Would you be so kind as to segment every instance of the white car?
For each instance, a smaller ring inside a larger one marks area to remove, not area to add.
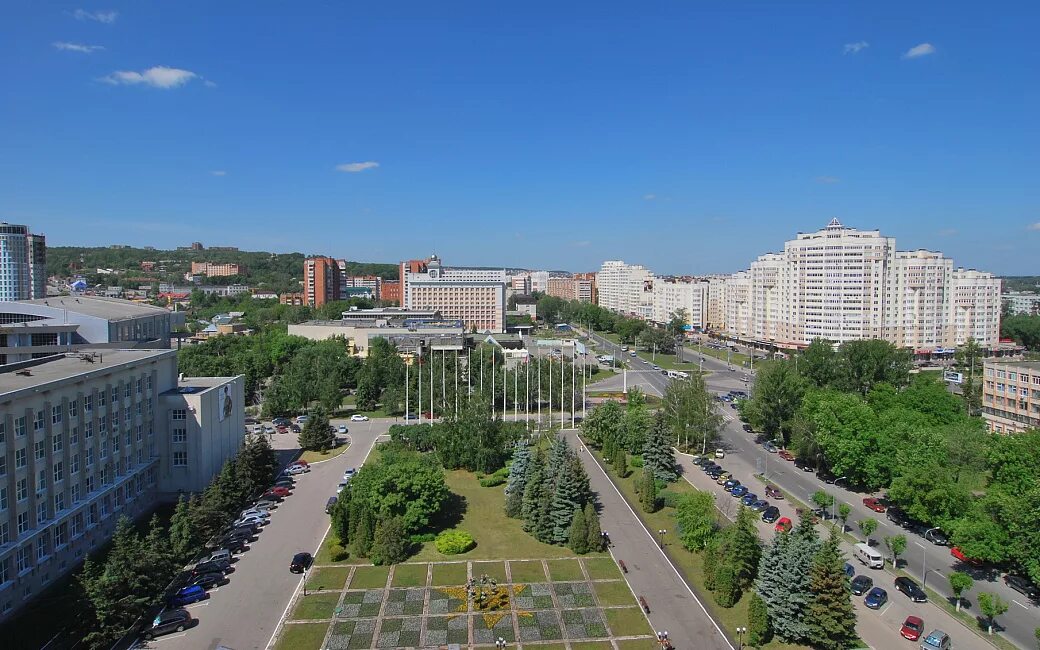
[[[300,415],[295,418],[295,422],[301,425],[305,423],[309,420],[309,416],[305,415]]]
[[[360,422],[369,421],[369,417],[361,414],[353,414],[350,419],[351,421]]]
[[[266,519],[270,518],[271,514],[268,510],[260,508],[252,508],[244,511],[240,514],[240,519],[244,519],[252,517],[260,517]]]
[[[306,473],[310,471],[309,467],[300,465],[295,465],[285,468],[284,473],[288,475],[294,475]]]
[[[249,516],[239,518],[233,525],[234,528],[242,525],[252,525],[263,526],[268,523],[268,519],[257,515],[251,515]]]
[[[263,426],[258,424],[252,427],[252,432],[255,434],[261,434],[263,431]]]
[[[275,428],[273,426],[269,425],[264,425],[263,428],[263,432],[265,433],[272,434],[275,432]]]
[[[337,432],[341,434],[344,434],[348,432],[347,426],[343,425],[339,425],[337,428]]]

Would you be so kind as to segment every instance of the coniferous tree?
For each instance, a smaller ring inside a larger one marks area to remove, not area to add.
[[[816,554],[810,573],[810,584],[812,599],[808,609],[809,638],[816,644],[823,647],[841,650],[852,647],[857,637],[855,628],[856,620],[856,613],[851,601],[851,591],[843,570],[844,560],[839,547],[839,542],[836,532],[832,530],[831,535]]]
[[[642,478],[640,486],[640,502],[642,507],[645,512],[650,513],[655,512],[658,507],[658,501],[655,475],[650,467],[644,466]]]
[[[311,412],[307,421],[304,425],[298,439],[300,447],[305,450],[324,452],[332,448],[335,443],[335,436],[329,423],[328,415],[322,407],[318,407]]]
[[[339,541],[340,545],[346,547],[350,539],[350,522],[351,508],[349,486],[339,492],[336,503],[333,506],[330,513],[331,526],[336,537]]]
[[[712,539],[704,549],[702,565],[705,586],[709,591],[714,591],[716,584],[716,579],[717,573],[721,560],[719,549],[719,543],[717,539]]]
[[[599,516],[593,503],[590,500],[585,506],[584,514],[588,533],[587,542],[588,551],[599,551],[603,550],[603,539]]]
[[[530,448],[525,441],[518,441],[514,447],[513,460],[511,465],[506,487],[505,513],[512,518],[521,518],[522,512],[523,496],[529,476],[531,452]]]
[[[668,428],[664,418],[663,412],[659,412],[654,416],[652,424],[646,434],[642,449],[643,466],[651,469],[657,479],[669,482],[676,480],[678,476],[673,450],[668,438]]]
[[[189,499],[181,494],[171,518],[168,533],[174,557],[182,563],[190,560],[196,549],[200,547],[203,541],[198,536],[192,524],[190,513]]]
[[[521,506],[521,514],[523,521],[523,530],[535,534],[538,522],[540,505],[542,501],[542,497],[544,477],[544,454],[538,449],[529,460],[529,471]]]
[[[713,594],[716,602],[721,606],[727,608],[732,607],[736,602],[739,597],[740,592],[738,582],[738,578],[735,572],[732,564],[725,559],[721,559],[715,569]]]
[[[757,593],[752,593],[749,600],[748,615],[748,645],[755,647],[763,645],[769,641],[771,634],[768,615],[765,603]]]
[[[361,508],[361,515],[351,538],[352,550],[355,556],[360,557],[369,557],[375,540],[374,518],[370,510],[366,508]]]
[[[149,529],[143,541],[143,555],[140,561],[147,578],[149,594],[160,594],[175,575],[181,564],[175,555],[167,529],[163,527],[157,514],[154,514],[149,523]]]
[[[614,458],[612,462],[612,466],[615,473],[619,478],[624,478],[628,475],[627,454],[624,449],[620,447],[616,447],[614,451]]]
[[[371,547],[371,558],[374,564],[379,565],[397,564],[407,559],[411,544],[402,521],[401,517],[390,517],[379,522],[375,530],[374,541]]]
[[[588,528],[583,509],[577,508],[574,512],[569,532],[569,546],[575,553],[584,554],[590,550],[588,546]]]
[[[769,610],[770,618],[774,632],[782,639],[789,642],[802,642],[810,639],[811,631],[809,624],[809,607],[813,598],[810,581],[812,568],[820,543],[815,529],[807,516],[803,515],[795,529],[790,533],[777,533],[782,536],[789,536],[790,540],[780,564],[781,583],[786,591],[786,597],[781,599],[775,608]],[[767,598],[767,605],[773,605]]]
[[[755,582],[755,592],[762,600],[766,609],[771,628],[775,629],[775,622],[782,611],[783,603],[787,597],[787,586],[785,582],[784,569],[782,565],[788,554],[788,549],[791,543],[791,536],[787,534],[775,534],[771,544],[762,555],[759,563],[758,576]]]
[[[754,522],[753,511],[741,505],[735,523],[728,527],[722,543],[723,551],[727,563],[732,567],[736,585],[741,591],[751,585],[756,576],[761,556],[761,548]]]
[[[111,541],[112,545],[104,561],[87,560],[80,574],[79,579],[95,615],[96,625],[85,639],[92,645],[107,647],[118,638],[146,611],[155,595],[148,591],[149,585],[148,567],[143,564],[144,545],[129,519],[124,516],[119,519]]]

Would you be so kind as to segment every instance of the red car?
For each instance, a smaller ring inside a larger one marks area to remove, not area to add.
[[[791,519],[787,517],[782,517],[775,523],[775,532],[790,532],[793,526]]]
[[[290,490],[284,487],[274,487],[266,491],[264,495],[272,495],[280,497],[286,497],[290,495]]]
[[[886,506],[877,499],[872,497],[868,497],[863,499],[863,504],[870,509],[879,513],[883,513],[887,510]]]
[[[912,641],[917,641],[920,637],[923,631],[923,620],[916,616],[908,616],[904,622],[900,630],[900,634],[906,639]]]
[[[786,450],[780,450],[778,453],[779,457],[787,461],[795,461],[795,456]]]
[[[963,553],[957,546],[953,546],[950,551],[951,555],[960,561],[967,564],[978,567],[983,565],[983,562],[977,559],[970,558]]]

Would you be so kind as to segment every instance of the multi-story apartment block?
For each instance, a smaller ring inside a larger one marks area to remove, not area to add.
[[[992,360],[987,360],[984,364],[984,374],[982,386],[982,415],[990,431],[996,433],[1019,433],[1031,429],[1040,428],[1040,362],[1011,361],[1007,362]]]
[[[23,300],[46,297],[47,274],[46,265],[46,243],[44,235],[30,234],[27,226],[0,222],[0,301]]]
[[[720,330],[724,329],[726,320],[726,298],[727,276],[711,276],[707,278],[708,286],[708,293],[706,313],[706,325],[709,330]]]
[[[381,288],[381,292],[380,299],[385,302],[397,305],[401,305],[402,300],[401,289],[401,282],[398,280],[383,280]]]
[[[558,297],[565,300],[575,300],[585,302],[592,302],[595,294],[595,274],[579,274],[592,277],[578,277],[578,275],[568,278],[549,278],[546,293],[551,296]]]
[[[306,304],[304,292],[291,292],[289,293],[283,293],[279,295],[279,303],[284,305],[297,306],[302,306]]]
[[[528,295],[532,292],[531,285],[531,276],[527,273],[521,273],[510,278],[511,288],[514,293],[522,295]]]
[[[160,498],[174,499],[179,491],[202,490],[226,459],[236,454],[243,437],[243,377],[178,380],[175,350],[85,350],[75,354],[57,355],[0,368],[0,621],[10,617],[18,608],[108,540],[120,515],[138,517],[149,512]]]
[[[239,264],[232,263],[191,262],[191,275],[205,275],[209,277],[223,277],[239,275],[245,271]]]
[[[577,300],[584,302],[597,303],[598,299],[598,294],[596,278],[597,274],[593,272],[575,273],[572,278],[578,283],[577,288]]]
[[[661,324],[666,324],[671,320],[672,314],[684,310],[686,314],[686,323],[692,328],[701,329],[705,328],[708,287],[706,282],[691,282],[679,280],[672,278],[667,279],[659,277],[654,281],[652,301],[653,309],[652,321]]]
[[[319,307],[331,301],[339,300],[341,291],[340,286],[341,275],[339,266],[336,260],[330,257],[319,257],[307,258],[304,262],[304,304],[313,307]]]
[[[1040,314],[1040,293],[1012,291],[1001,293],[1002,304],[1008,308],[1009,312],[1013,315],[1025,314],[1026,315],[1036,315]]]
[[[406,274],[404,305],[405,309],[429,309],[439,311],[446,319],[462,320],[468,328],[475,328],[481,332],[503,332],[505,325],[506,297],[505,292],[507,282],[504,269],[470,268],[465,267],[443,268],[437,256],[433,256],[424,265],[426,272]]]
[[[605,261],[596,277],[596,282],[598,293],[598,304],[607,309],[627,315],[641,316],[652,310],[652,301],[654,278],[654,273],[640,265],[629,265],[620,260]]]
[[[378,300],[382,299],[382,295],[383,281],[381,277],[372,275],[364,276],[350,276],[344,275],[341,282],[341,299],[346,299],[349,297],[347,289],[365,289],[369,291],[374,299]]]

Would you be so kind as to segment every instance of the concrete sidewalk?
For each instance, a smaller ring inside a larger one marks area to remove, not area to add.
[[[624,576],[635,594],[645,598],[651,611],[648,617],[654,631],[668,631],[670,639],[677,648],[696,648],[700,650],[734,650],[732,645],[659,547],[654,537],[645,527],[589,451],[578,438],[576,430],[569,430],[564,433],[570,443],[582,452],[578,454],[589,476],[592,489],[597,493],[602,509],[600,514],[602,530],[608,533],[613,546],[610,550],[614,557],[625,562],[629,572]]]

